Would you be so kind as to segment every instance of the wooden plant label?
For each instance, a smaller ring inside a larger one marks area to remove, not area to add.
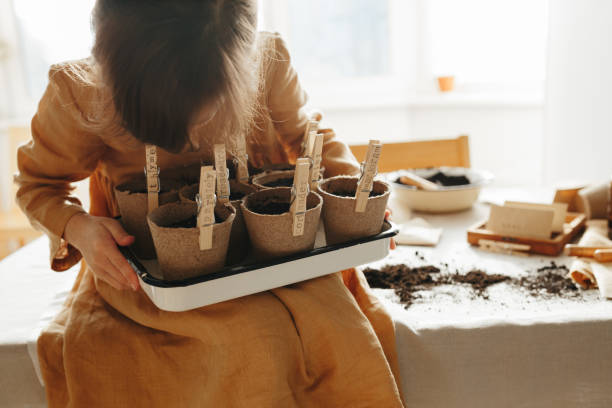
[[[312,156],[313,164],[310,173],[310,186],[311,190],[315,190],[320,176],[320,169],[322,158],[322,151],[324,138],[324,134],[314,134],[314,142],[312,152]]]
[[[199,195],[198,206],[197,225],[199,229],[199,242],[200,250],[212,249],[213,226],[215,222],[214,210],[215,206],[215,184],[216,174],[213,166],[202,166],[200,174]]]
[[[310,161],[306,158],[301,158],[297,160],[293,185],[292,203],[290,209],[290,211],[293,217],[293,236],[302,236],[304,233],[306,209],[307,207],[307,198],[309,191],[309,179]]]
[[[229,202],[230,191],[230,187],[228,177],[228,172],[226,162],[226,150],[224,144],[214,144],[214,150],[215,166],[217,182],[217,196],[219,201],[223,203]]]
[[[554,214],[554,209],[538,208],[528,208],[509,206],[500,206],[491,204],[490,215],[486,227],[488,230],[501,235],[510,237],[531,238],[545,240],[549,240],[551,237]]]
[[[235,160],[237,167],[236,172],[236,176],[238,181],[244,183],[248,183],[249,179],[248,162],[248,156],[246,146],[246,142],[244,136],[242,136],[237,139],[236,144],[236,156]]]
[[[157,162],[157,148],[153,145],[146,145],[145,149],[146,155],[146,165],[145,169],[147,186],[148,208],[148,214],[159,207],[159,196],[160,187],[159,170]]]
[[[367,206],[368,199],[373,186],[373,180],[377,173],[377,168],[382,148],[382,144],[377,140],[370,140],[363,167],[361,176],[358,183],[355,196],[356,201],[355,208],[355,212],[364,212]]]

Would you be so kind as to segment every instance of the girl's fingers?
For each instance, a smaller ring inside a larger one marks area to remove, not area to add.
[[[107,275],[120,285],[124,289],[128,289],[132,287],[129,282],[121,273],[112,263],[107,257],[102,263],[100,269]]]
[[[104,225],[111,234],[116,243],[122,246],[126,246],[131,245],[134,241],[134,237],[128,234],[123,228],[119,222],[113,219],[109,219],[104,222]]]
[[[123,255],[115,248],[111,250],[107,251],[107,257],[109,262],[118,270],[128,283],[131,288],[135,291],[138,290],[139,284],[138,279],[135,272]]]
[[[98,268],[94,271],[98,278],[99,278],[103,280],[111,286],[117,290],[121,291],[127,289],[125,285],[116,279],[103,269],[99,268]]]
[[[395,250],[396,248],[396,243],[394,239],[392,237],[390,240],[390,248],[391,250]]]

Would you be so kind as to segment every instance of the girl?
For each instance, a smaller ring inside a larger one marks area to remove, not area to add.
[[[392,322],[370,291],[362,274],[352,270],[183,313],[167,313],[156,308],[139,288],[137,277],[116,247],[133,244],[133,240],[113,218],[119,214],[112,187],[143,171],[145,143],[158,145],[158,163],[162,170],[212,159],[211,146],[218,140],[235,147],[235,138],[247,134],[249,160],[256,166],[294,161],[299,153],[307,120],[303,107],[306,100],[282,39],[276,34],[256,33],[256,5],[254,0],[212,0],[152,1],[98,0],[93,15],[95,42],[90,59],[56,65],[50,69],[49,84],[32,121],[32,140],[19,150],[18,201],[34,225],[50,236],[52,269],[63,271],[83,258],[83,266],[63,310],[37,340],[49,406],[102,407],[200,407],[204,406],[299,407],[345,406],[401,407]],[[357,164],[346,146],[326,129],[322,161],[328,176],[359,173]],[[90,177],[91,206],[89,215],[71,193],[70,182]]]

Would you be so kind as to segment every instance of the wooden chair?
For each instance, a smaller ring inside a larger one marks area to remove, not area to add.
[[[388,172],[402,169],[434,167],[443,166],[470,167],[469,143],[467,135],[463,135],[453,139],[449,139],[418,141],[399,143],[389,143],[383,144],[382,154],[379,163],[379,172]],[[349,147],[353,153],[360,162],[364,160],[368,146],[366,145],[354,145]]]
[[[2,157],[3,160],[9,159],[9,174],[11,185],[9,191],[11,204],[7,210],[0,210],[0,260],[13,252],[41,235],[42,234],[32,228],[27,218],[18,207],[14,199],[17,189],[12,181],[12,177],[17,171],[17,158],[16,154],[18,146],[27,142],[30,138],[30,129],[27,127],[8,127],[8,153],[3,151],[3,154],[8,154],[8,157]]]

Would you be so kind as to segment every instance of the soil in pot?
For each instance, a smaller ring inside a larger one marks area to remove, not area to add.
[[[279,187],[259,191],[248,196],[243,200],[241,206],[254,252],[257,259],[264,260],[307,251],[313,249],[322,207],[322,198],[316,193],[310,192],[307,198],[307,208],[305,218],[305,226],[303,236],[293,237],[293,215],[289,212],[291,196],[291,188],[285,187]]]
[[[319,182],[318,191],[324,199],[323,217],[325,228],[327,244],[332,245],[378,234],[382,228],[386,208],[390,193],[389,184],[375,179],[365,211],[361,213],[355,212],[355,205],[356,201],[354,197],[358,182],[358,177],[342,176],[337,176]]]
[[[121,221],[127,232],[135,237],[135,242],[131,247],[135,254],[142,259],[151,259],[155,258],[155,250],[147,222],[148,202],[146,184],[143,176],[139,179],[126,182],[115,187],[115,195],[121,216]],[[175,182],[162,179],[161,184],[161,190],[159,194],[159,204],[162,205],[178,201],[178,186]]]
[[[240,207],[240,203],[243,198],[249,194],[258,190],[251,185],[241,183],[231,178],[230,183],[230,202],[236,210],[236,216],[233,222],[232,227],[229,247],[228,251],[227,264],[232,265],[242,262],[247,257],[250,246],[249,237],[244,221],[244,218]],[[180,194],[181,201],[185,201],[195,203],[195,197],[199,189],[199,185],[195,184],[181,189]]]
[[[215,211],[216,222],[213,226],[213,245],[211,249],[199,250],[199,238],[200,230],[193,221],[196,219],[197,207],[196,203],[179,202],[161,206],[149,215],[148,222],[154,242],[158,260],[165,280],[181,280],[216,272],[224,267],[226,259],[232,225],[236,212],[234,207],[230,205],[217,204]]]

